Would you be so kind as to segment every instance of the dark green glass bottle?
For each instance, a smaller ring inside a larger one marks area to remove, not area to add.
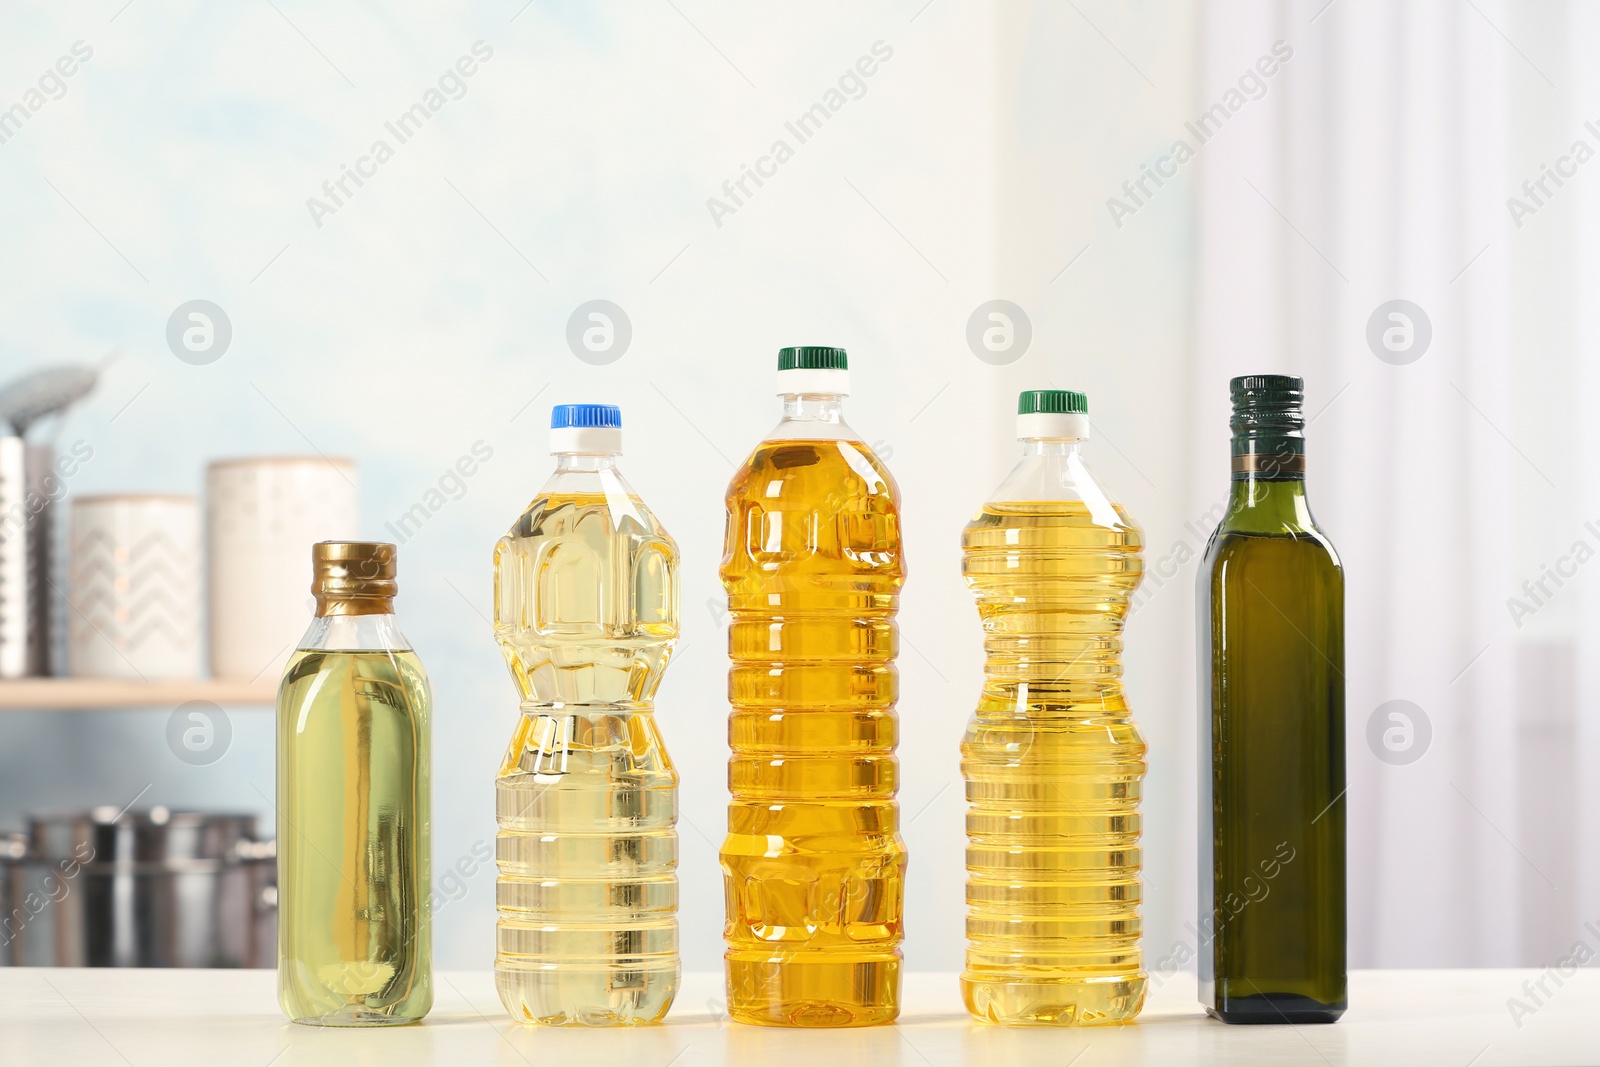
[[[1200,736],[1200,996],[1208,1013],[1230,1023],[1335,1022],[1347,1007],[1346,932],[1346,839],[1342,568],[1332,545],[1313,520],[1306,498],[1301,378],[1259,374],[1232,379],[1232,488],[1228,512],[1207,546],[1198,577]]]

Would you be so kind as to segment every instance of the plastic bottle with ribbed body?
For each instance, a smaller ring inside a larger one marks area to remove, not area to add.
[[[836,1027],[890,1022],[898,1015],[905,850],[897,830],[896,612],[904,575],[895,484],[883,464],[842,419],[842,398],[849,390],[844,350],[806,347],[781,351],[779,381],[784,417],[735,475],[727,493],[727,533],[721,571],[731,618],[729,830],[721,855],[727,895],[727,1011],[736,1021],[777,1026]]]
[[[608,1026],[658,1022],[674,1000],[680,976],[677,918],[677,777],[653,717],[653,698],[679,634],[678,550],[674,542],[624,480],[615,463],[621,449],[620,410],[607,405],[561,405],[552,412],[552,449],[559,463],[554,474],[495,549],[495,633],[521,696],[521,717],[496,780],[499,921],[495,970],[500,997],[513,1018],[529,1024]]]
[[[1024,456],[963,533],[964,575],[977,600],[985,636],[986,682],[961,748],[968,803],[968,949],[961,983],[964,1001],[975,1018],[998,1023],[1076,1025],[1132,1021],[1143,1005],[1146,982],[1140,947],[1140,793],[1146,748],[1131,718],[1121,685],[1121,633],[1131,597],[1142,575],[1142,531],[1097,485],[1078,452],[1089,431],[1084,394],[1042,389],[1021,394],[1017,430]]]

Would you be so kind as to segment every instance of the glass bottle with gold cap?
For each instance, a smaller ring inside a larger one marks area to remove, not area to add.
[[[426,674],[395,619],[396,549],[391,543],[321,542],[312,547],[316,617],[287,665],[277,701],[279,952],[279,1004],[291,1021],[338,1027],[399,1024],[420,1020],[432,1005],[430,914],[430,689]]]

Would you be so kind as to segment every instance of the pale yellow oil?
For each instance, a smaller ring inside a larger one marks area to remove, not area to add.
[[[968,1011],[981,1020],[1017,1024],[1106,1024],[1132,1021],[1143,1005],[1146,981],[1140,951],[1140,795],[1146,748],[1131,718],[1121,682],[1121,635],[1129,600],[1142,575],[1142,534],[1118,507],[1118,525],[1099,525],[1082,502],[991,503],[963,530],[964,576],[977,598],[985,636],[987,682],[961,748],[968,803],[968,950],[960,984]]]
[[[637,498],[593,494],[538,497],[498,545],[495,554],[495,632],[520,691],[522,713],[496,780],[498,885],[497,987],[511,1017],[529,1024],[606,1026],[651,1023],[664,1017],[678,989],[677,776],[655,724],[652,700],[679,632],[676,545]]]
[[[300,1023],[354,1026],[412,1022],[426,1014],[432,1002],[431,976],[428,733],[431,710],[427,679],[413,652],[300,650],[290,659],[278,698],[278,799],[279,999],[286,1016]]]
[[[735,476],[727,495],[728,525],[722,572],[731,618],[729,832],[720,856],[725,875],[728,1013],[739,1022],[795,1026],[854,1026],[892,1021],[899,1010],[905,848],[898,833],[896,611],[904,574],[898,522],[898,491],[883,464],[861,442],[826,440],[764,441]]]

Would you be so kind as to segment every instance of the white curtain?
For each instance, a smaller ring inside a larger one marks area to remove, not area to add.
[[[1197,263],[1194,485],[1209,485],[1219,465],[1229,374],[1286,371],[1307,379],[1309,496],[1346,565],[1348,795],[1352,966],[1496,966],[1552,963],[1581,939],[1600,949],[1582,921],[1600,919],[1600,787],[1591,784],[1600,741],[1594,713],[1600,621],[1600,571],[1568,559],[1580,539],[1600,550],[1584,519],[1600,519],[1591,400],[1600,397],[1595,341],[1600,322],[1586,297],[1600,280],[1600,161],[1579,168],[1517,224],[1506,201],[1582,139],[1600,149],[1583,121],[1600,117],[1600,78],[1592,70],[1600,13],[1582,5],[1317,0],[1307,3],[1210,3],[1201,15],[1196,112],[1206,109],[1280,39],[1294,55],[1197,153]],[[1367,343],[1368,321],[1381,304],[1399,298],[1420,306],[1431,324],[1431,344],[1404,366],[1382,360]],[[1432,730],[1424,756],[1408,765],[1381,761],[1367,742],[1369,716],[1393,699],[1420,706]],[[1542,579],[1545,564],[1576,576],[1547,580],[1536,605],[1522,585]],[[1513,615],[1513,596],[1535,611]]]

